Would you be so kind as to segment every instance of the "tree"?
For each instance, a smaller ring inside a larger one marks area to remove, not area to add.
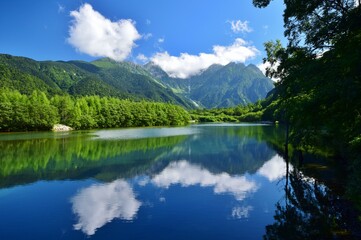
[[[33,92],[28,99],[27,106],[28,104],[28,117],[29,115],[28,121],[29,127],[28,125],[28,130],[46,130],[51,128],[58,121],[58,117],[57,110],[54,106],[51,105],[49,100],[44,92],[34,91]]]
[[[74,117],[74,100],[68,95],[63,96],[55,95],[51,100],[51,104],[57,108],[59,117],[59,122],[66,125],[70,125],[71,121]]]
[[[269,42],[265,44],[267,56],[263,61],[269,61],[276,69],[269,68],[267,72],[269,76],[276,77],[280,79],[274,92],[274,100],[277,104],[276,109],[277,117],[291,124],[291,138],[295,144],[310,145],[320,144],[325,139],[342,155],[348,152],[348,144],[361,137],[361,100],[360,96],[361,90],[361,72],[360,68],[361,52],[355,49],[361,49],[361,6],[353,0],[319,0],[315,1],[285,0],[284,23],[286,36],[288,40],[288,45],[283,48],[279,42]],[[254,5],[258,7],[266,7],[272,0],[253,0]]]

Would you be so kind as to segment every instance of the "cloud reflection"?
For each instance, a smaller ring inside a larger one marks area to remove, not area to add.
[[[236,219],[248,218],[249,216],[250,211],[254,210],[252,206],[242,206],[240,207],[234,207],[232,210],[232,217]]]
[[[257,172],[259,174],[265,177],[270,181],[274,181],[280,179],[286,175],[286,163],[282,157],[278,155],[275,155],[275,156],[265,163],[263,165]],[[290,164],[290,170],[292,170],[292,166]]]
[[[199,133],[199,129],[186,127],[176,127],[178,128],[164,127],[161,128],[157,127],[152,128],[134,128],[113,130],[101,130],[94,132],[95,138],[93,139],[111,140],[124,139],[130,140],[128,139],[142,139],[146,138],[165,137],[192,135],[198,133]]]
[[[134,193],[130,185],[125,180],[118,180],[107,184],[95,185],[81,190],[77,195],[73,197],[71,201],[73,205],[73,211],[78,217],[78,223],[74,225],[74,229],[83,231],[86,235],[93,235],[97,229],[116,218],[127,220],[133,220],[142,204],[135,197]]]
[[[247,180],[245,176],[230,176],[228,173],[214,174],[205,169],[204,169],[199,166],[191,164],[183,159],[182,161],[174,162],[164,169],[160,174],[155,176],[152,181],[156,186],[160,187],[167,188],[171,185],[176,184],[181,184],[182,186],[186,186],[199,185],[203,187],[214,187],[214,192],[217,194],[226,193],[230,193],[235,196],[236,200],[242,200],[246,197],[247,193],[255,192],[258,188],[255,182]]]

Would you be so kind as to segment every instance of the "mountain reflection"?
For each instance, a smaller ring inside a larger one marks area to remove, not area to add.
[[[131,187],[125,180],[117,180],[107,184],[94,185],[81,190],[78,194],[71,199],[73,206],[73,212],[78,216],[78,223],[74,225],[74,229],[83,231],[86,235],[93,235],[97,229],[116,218],[130,221],[135,217],[141,205],[141,202],[137,200]]]
[[[187,161],[183,160],[181,161],[173,162],[168,165],[164,170],[153,178],[152,181],[157,187],[167,188],[171,185],[178,184],[185,186],[199,185],[202,187],[213,187],[216,194],[229,193],[233,195],[238,200],[243,200],[246,196],[248,194],[256,191],[258,188],[257,184],[253,181],[249,180],[244,176],[232,176],[227,173],[214,174],[207,170],[197,165],[193,165]]]

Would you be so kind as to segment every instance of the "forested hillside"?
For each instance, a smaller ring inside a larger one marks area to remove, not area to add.
[[[77,96],[95,95],[102,96],[110,96],[124,99],[143,100],[148,100],[162,102],[168,102],[180,105],[191,109],[194,105],[184,98],[175,94],[171,89],[161,84],[140,66],[131,63],[123,62],[119,63],[106,58],[95,61],[90,63],[81,61],[60,62],[46,61],[40,62],[27,58],[8,55],[0,54],[0,87],[21,91],[19,93],[30,94],[35,90],[43,91],[50,96],[57,94],[69,94]]]

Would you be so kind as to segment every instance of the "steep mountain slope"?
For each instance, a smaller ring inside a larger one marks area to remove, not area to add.
[[[125,62],[119,63],[109,59],[101,59],[90,63],[81,61],[58,62],[48,61],[39,62],[28,58],[11,56],[11,55],[0,54],[0,88],[4,87],[18,90],[22,93],[28,94],[37,89],[46,92],[51,95],[68,93],[74,95],[88,95],[113,96],[138,100],[142,99],[174,103],[182,105],[186,107],[194,107],[192,103],[183,97],[176,94],[168,87],[157,80],[147,71],[141,66],[134,64]]]
[[[213,74],[205,79],[203,84],[199,87],[197,87],[191,92],[190,97],[200,102],[207,108],[220,107],[228,107],[240,104],[246,105],[246,104],[255,102],[266,97],[267,93],[273,88],[273,82],[269,79],[264,77],[260,70],[256,66],[252,65],[246,66],[243,64],[230,63],[217,71]]]
[[[170,87],[177,92],[195,101],[206,108],[223,107],[229,107],[241,104],[246,105],[246,104],[255,102],[266,97],[267,93],[274,88],[273,81],[263,75],[263,74],[256,66],[251,64],[247,66],[240,63],[231,63],[225,66],[219,65],[213,65],[199,74],[195,76],[185,79],[178,79],[169,77],[160,67],[152,63],[148,63],[145,68],[166,85]]]
[[[184,79],[172,78],[159,66],[151,62],[150,62],[143,66],[153,77],[159,79],[164,85],[168,86],[175,92],[180,93],[185,96],[187,96],[189,83],[189,79]]]

